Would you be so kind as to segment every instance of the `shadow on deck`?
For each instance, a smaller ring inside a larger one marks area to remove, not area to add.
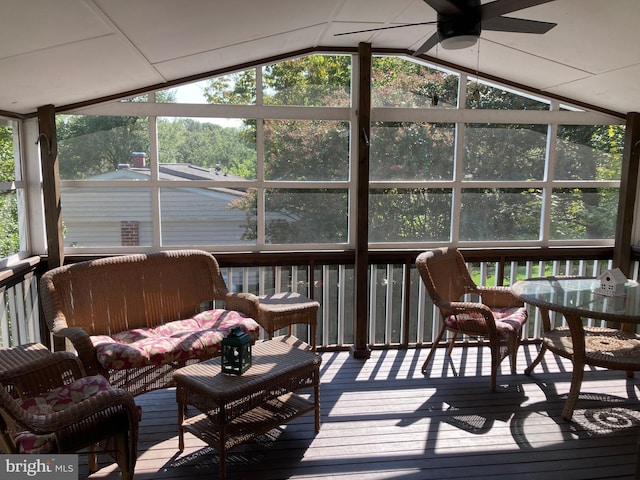
[[[367,361],[353,359],[348,352],[323,353],[321,397],[322,425],[320,433],[314,434],[313,415],[307,415],[229,452],[227,474],[229,479],[435,479],[518,479],[635,479],[640,412],[637,395],[640,380],[626,378],[624,372],[588,368],[585,372],[582,394],[571,422],[562,421],[560,414],[570,385],[570,363],[549,353],[531,376],[509,374],[506,361],[498,378],[498,392],[489,391],[489,348],[457,347],[449,359],[440,348],[425,376],[419,371],[428,350],[375,350]],[[185,479],[196,480],[218,478],[217,452],[187,433],[185,452],[177,454],[177,416],[174,389],[148,393],[136,398],[143,410],[135,480]],[[119,471],[107,456],[101,456],[101,470],[87,477],[86,456],[80,455],[80,478],[119,479]],[[518,362],[519,373],[536,357],[537,345],[521,347]]]

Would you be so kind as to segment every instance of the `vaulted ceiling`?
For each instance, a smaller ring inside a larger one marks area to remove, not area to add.
[[[370,42],[373,47],[415,51],[435,30],[435,25],[415,26],[342,36],[335,33],[407,23],[434,21],[437,14],[422,0],[3,0],[0,6],[0,111],[30,114],[42,105],[62,106],[122,93],[228,67],[301,50],[323,47],[355,47],[361,42]],[[462,50],[431,49],[427,56],[552,94],[621,114],[640,110],[640,0],[557,0],[550,3],[521,10],[508,16],[558,23],[556,27],[543,35],[483,31],[478,45]]]

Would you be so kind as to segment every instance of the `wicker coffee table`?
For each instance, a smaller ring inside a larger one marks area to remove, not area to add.
[[[179,450],[184,451],[184,432],[188,431],[217,450],[219,454],[219,475],[221,479],[225,477],[226,451],[258,436],[303,414],[314,411],[316,433],[320,428],[319,378],[320,356],[305,348],[305,344],[294,337],[288,336],[256,343],[253,347],[252,367],[240,376],[226,375],[221,373],[220,357],[181,368],[174,373],[179,416]],[[293,392],[306,387],[313,387],[313,397],[311,401],[301,397]],[[185,417],[186,405],[191,405],[203,412],[190,418]]]

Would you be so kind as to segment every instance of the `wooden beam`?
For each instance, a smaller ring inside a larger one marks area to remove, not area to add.
[[[613,266],[619,268],[629,277],[631,273],[632,262],[631,258],[633,226],[635,215],[640,163],[640,112],[629,112],[627,116],[623,157],[616,228],[616,233],[613,257]]]
[[[358,49],[359,75],[359,85],[357,95],[357,129],[358,135],[356,205],[356,248],[355,271],[355,339],[353,350],[354,358],[366,359],[370,357],[371,351],[367,341],[368,337],[368,320],[369,316],[368,307],[368,274],[369,270],[368,259],[368,227],[369,211],[368,207],[369,189],[369,171],[371,96],[371,69],[372,61],[371,44],[361,42]]]
[[[38,108],[38,118],[39,132],[38,141],[40,148],[40,153],[43,183],[43,195],[45,215],[45,226],[47,238],[48,264],[49,269],[60,266],[64,263],[64,259],[60,196],[60,187],[55,114],[55,109],[53,105],[47,105]]]

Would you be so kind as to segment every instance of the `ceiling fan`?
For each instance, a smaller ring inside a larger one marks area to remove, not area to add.
[[[481,0],[423,0],[437,12],[437,21],[404,24],[335,34],[343,35],[419,25],[437,24],[437,31],[413,53],[417,56],[428,51],[439,43],[446,49],[458,49],[470,47],[476,43],[483,29],[495,31],[544,34],[558,24],[553,23],[507,17],[502,15],[535,6],[547,3],[555,0],[496,0],[489,3],[481,4]]]

